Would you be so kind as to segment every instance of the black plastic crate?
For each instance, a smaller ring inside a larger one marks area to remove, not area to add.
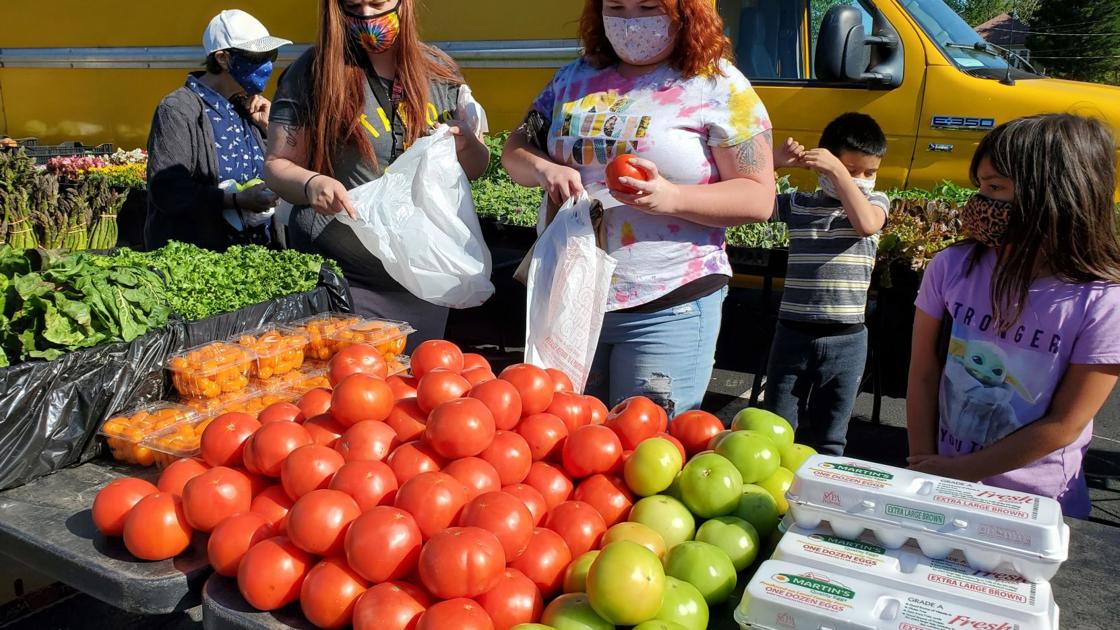
[[[37,164],[46,164],[51,158],[58,157],[84,156],[103,157],[112,155],[115,150],[114,144],[105,143],[94,146],[88,146],[76,141],[65,142],[55,145],[40,145],[38,139],[34,138],[18,139],[18,146],[26,152],[27,156],[35,159]]]

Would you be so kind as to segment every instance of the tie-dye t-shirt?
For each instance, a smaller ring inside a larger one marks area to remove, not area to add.
[[[748,141],[772,128],[767,111],[746,78],[730,62],[721,64],[722,74],[684,79],[679,72],[667,64],[639,77],[623,77],[614,66],[598,70],[581,59],[560,69],[532,106],[551,121],[547,149],[553,161],[579,170],[585,187],[605,181],[606,166],[616,155],[631,153],[654,162],[665,179],[681,185],[707,184],[721,181],[711,147],[731,147]],[[651,215],[627,206],[617,206],[606,213],[608,252],[618,260],[608,305],[609,311],[641,306],[706,275],[732,273],[725,251],[725,231],[674,218]]]
[[[939,391],[939,454],[953,456],[977,452],[1046,415],[1062,378],[1071,364],[1120,365],[1120,285],[1107,283],[1069,284],[1052,277],[1038,280],[1031,286],[1025,310],[1007,333],[1000,333],[991,315],[991,285],[996,255],[989,249],[969,271],[972,246],[954,246],[937,255],[926,271],[916,305],[923,312],[938,319],[947,314],[952,320],[952,333]],[[1081,462],[1093,434],[1091,421],[1075,441],[1027,466],[983,481],[991,485],[1051,497],[1060,501],[1066,516],[1083,518],[1089,515],[1090,503]]]

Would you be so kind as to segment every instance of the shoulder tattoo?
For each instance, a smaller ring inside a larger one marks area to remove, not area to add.
[[[745,175],[755,175],[761,173],[765,164],[764,156],[772,150],[772,131],[768,130],[741,144],[736,147],[736,168],[739,173]]]

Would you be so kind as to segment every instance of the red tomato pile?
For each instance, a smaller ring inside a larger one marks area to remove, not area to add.
[[[696,415],[669,434],[666,413],[647,398],[631,398],[609,412],[599,400],[572,392],[570,381],[560,373],[525,364],[512,366],[495,376],[486,360],[445,341],[428,341],[413,352],[411,378],[385,377],[385,363],[371,358],[377,349],[355,344],[336,356],[330,372],[334,390],[313,389],[294,405],[266,409],[259,420],[239,413],[217,418],[202,435],[203,460],[179,460],[164,471],[157,487],[137,479],[116,480],[99,493],[93,507],[95,522],[104,535],[123,536],[128,550],[141,560],[163,560],[184,552],[195,531],[209,533],[208,556],[217,573],[235,578],[246,601],[259,610],[273,610],[298,601],[307,619],[318,627],[388,630],[399,628],[507,628],[540,621],[546,604],[561,594],[568,569],[581,555],[601,548],[610,528],[626,520],[638,498],[623,479],[627,457],[646,440],[665,437],[691,456],[723,428],[714,417]]]

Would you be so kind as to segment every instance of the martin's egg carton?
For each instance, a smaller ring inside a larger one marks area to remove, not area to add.
[[[960,551],[970,566],[989,572],[1007,568],[1031,581],[1050,580],[1068,556],[1069,529],[1062,519],[1061,507],[1055,500],[1026,493],[917,473],[913,471],[846,458],[817,455],[807,460],[798,470],[787,495],[794,521],[803,528],[814,529],[824,520],[839,537],[856,539],[869,529],[881,545],[895,550],[913,539],[925,555],[936,559],[946,558],[952,551]]]
[[[837,537],[826,525],[811,531],[793,525],[783,536],[772,558],[871,581],[883,586],[922,597],[963,603],[1000,618],[1009,620],[1026,630],[1058,630],[1058,610],[1049,584],[1045,582],[1032,583],[1016,575],[985,572],[968,566],[959,552],[955,552],[945,559],[928,559],[915,547],[908,545],[894,551],[876,544],[873,537],[866,534],[856,541]]]
[[[809,566],[781,560],[769,560],[761,565],[747,587],[740,605],[735,609],[734,618],[742,629],[769,630],[804,629],[851,630],[960,630],[964,628],[979,630],[1028,630],[1034,626],[1024,625],[1016,619],[978,608],[966,599],[957,596],[916,594],[891,583],[883,582],[873,575],[854,577],[836,570]]]

